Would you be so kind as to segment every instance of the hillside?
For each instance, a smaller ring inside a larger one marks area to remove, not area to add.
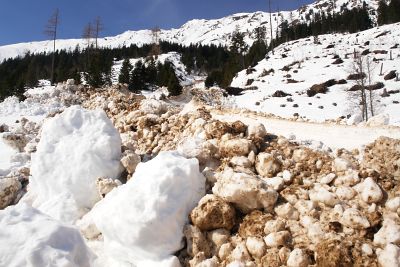
[[[234,101],[238,107],[269,113],[288,118],[299,117],[313,121],[336,120],[342,117],[351,117],[349,121],[359,122],[360,111],[354,103],[354,94],[348,92],[358,81],[348,79],[349,75],[354,73],[354,51],[371,60],[371,85],[380,85],[373,91],[375,98],[376,114],[388,114],[390,118],[390,124],[400,125],[400,92],[400,81],[396,80],[395,74],[390,80],[388,74],[394,72],[400,73],[400,53],[399,49],[400,39],[400,23],[379,27],[353,34],[335,34],[321,35],[318,39],[319,43],[315,43],[313,38],[302,39],[284,44],[276,48],[274,54],[268,53],[268,58],[261,61],[253,68],[242,71],[233,79],[232,86],[250,89],[240,96],[233,97]],[[337,81],[323,88],[328,92],[308,96],[307,92],[313,85],[326,83],[331,80]],[[341,80],[340,84],[334,84]]]
[[[167,41],[184,45],[197,44],[207,45],[212,44],[225,46],[229,45],[232,33],[237,29],[241,32],[245,33],[245,40],[250,46],[254,41],[256,37],[252,33],[254,29],[264,25],[267,30],[267,40],[268,44],[270,39],[269,32],[270,28],[269,17],[269,13],[263,12],[256,12],[254,13],[244,13],[236,14],[222,18],[209,20],[201,19],[191,20],[178,29],[161,30],[160,35],[160,40]],[[340,12],[345,7],[349,9],[362,6],[363,1],[356,0],[346,1],[342,0],[332,2],[328,0],[320,0],[312,4],[307,5],[293,11],[285,11],[272,13],[272,25],[274,33],[284,20],[290,24],[309,21],[319,12],[331,13],[333,9],[335,12]],[[115,48],[135,44],[139,46],[153,42],[151,30],[142,30],[138,31],[127,31],[117,36],[100,38],[98,41],[100,47],[104,47]],[[52,41],[40,41],[0,46],[0,61],[5,59],[24,55],[28,52],[33,53],[52,52],[53,46]],[[65,40],[57,40],[57,49],[62,50],[73,50],[78,46],[82,49],[87,46],[87,41],[83,39],[69,39]],[[367,0],[366,3],[370,11],[371,18],[376,21],[376,16],[377,0]]]

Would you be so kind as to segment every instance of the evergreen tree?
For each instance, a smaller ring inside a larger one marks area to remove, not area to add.
[[[141,60],[139,60],[135,65],[135,67],[132,72],[131,77],[131,79],[129,85],[129,90],[133,91],[134,92],[138,92],[145,89],[145,81],[144,81],[146,70],[145,71],[145,66]]]
[[[130,83],[130,75],[133,68],[133,67],[131,64],[129,59],[125,59],[122,64],[122,66],[118,79],[119,83],[123,83],[128,84]]]
[[[170,96],[176,96],[181,94],[182,92],[182,87],[179,82],[178,78],[176,76],[174,72],[173,76],[172,74],[168,83],[168,88],[167,86],[168,91],[170,94]]]
[[[378,25],[383,25],[387,23],[388,21],[388,5],[387,5],[385,0],[380,0],[382,1],[379,1],[378,9],[377,10],[378,14],[378,18],[377,19]]]
[[[233,33],[231,41],[230,51],[236,55],[241,58],[242,64],[241,64],[243,69],[245,68],[244,55],[247,51],[248,50],[248,46],[246,42],[244,40],[245,35],[237,29],[235,29],[237,30]]]
[[[391,0],[391,1],[388,7],[388,23],[392,23],[399,22],[400,20],[400,0]]]

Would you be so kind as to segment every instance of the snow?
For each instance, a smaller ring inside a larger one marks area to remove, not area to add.
[[[164,266],[178,266],[172,255],[182,247],[183,228],[188,219],[188,215],[205,193],[205,179],[200,173],[197,159],[186,159],[175,152],[161,152],[158,156],[148,162],[139,164],[132,178],[125,184],[113,190],[88,213],[81,221],[92,221],[103,235],[104,239],[104,253],[120,266],[161,266],[157,264],[151,265],[150,261],[157,262],[163,261],[171,263]]]
[[[40,142],[37,147],[37,152],[32,155],[31,177],[29,187],[29,195],[27,199],[33,198],[33,205],[43,212],[63,221],[72,222],[79,218],[86,209],[90,209],[100,199],[95,183],[97,178],[101,177],[118,178],[120,171],[121,140],[118,132],[102,110],[88,111],[78,106],[73,106],[53,118],[49,119],[43,124]]]
[[[306,91],[315,84],[320,84],[332,79],[338,80],[347,79],[353,68],[353,55],[354,49],[360,53],[367,49],[371,52],[368,56],[372,60],[371,67],[372,85],[381,81],[385,87],[374,91],[376,101],[375,106],[375,115],[383,114],[370,121],[371,126],[378,124],[383,125],[387,124],[400,126],[400,106],[395,102],[400,100],[400,93],[394,93],[387,97],[381,97],[383,91],[399,90],[400,84],[396,79],[384,80],[384,76],[393,69],[400,73],[400,55],[397,49],[392,49],[396,43],[400,43],[400,23],[373,28],[362,32],[351,34],[328,34],[319,36],[320,44],[315,44],[312,38],[301,39],[283,44],[276,48],[274,52],[268,54],[269,59],[262,60],[254,67],[254,71],[248,75],[245,70],[238,73],[231,85],[235,87],[250,88],[243,95],[231,97],[236,107],[274,114],[286,118],[293,118],[295,113],[300,117],[313,121],[320,122],[327,120],[335,120],[341,117],[353,117],[346,122],[350,123],[359,122],[360,110],[357,103],[347,91],[354,85],[355,81],[347,80],[347,84],[339,84],[331,86],[326,94],[318,94],[312,97],[307,96]],[[277,89],[292,95],[287,97],[271,97]],[[341,64],[333,64],[335,54],[345,61]],[[385,50],[388,54],[375,54],[374,50]],[[381,32],[390,31],[384,36],[376,38]],[[266,75],[265,71],[269,70],[274,68],[274,73]],[[289,71],[283,70],[284,66],[292,65]],[[254,80],[249,87],[247,84],[250,79]],[[297,80],[297,83],[291,83],[289,79]],[[380,75],[381,64],[383,64],[382,75]],[[389,60],[391,50],[393,59]],[[335,47],[327,49],[329,44]]]
[[[0,227],[1,231],[0,238],[0,265],[10,267],[43,266],[56,267],[60,266],[79,267],[91,266],[94,256],[85,243],[78,230],[70,226],[61,223],[51,218],[37,210],[25,204],[19,204],[21,205],[8,207],[7,209],[0,211]]]
[[[221,114],[213,113],[213,118],[224,121],[233,122],[239,120],[248,125],[250,124],[263,123],[268,133],[284,136],[289,139],[294,138],[298,141],[306,143],[310,143],[310,140],[319,141],[325,145],[333,149],[335,148],[358,149],[374,141],[381,136],[385,136],[398,139],[400,138],[400,132],[398,128],[392,127],[374,127],[354,126],[316,123],[292,121],[272,118],[268,118],[263,116],[240,114]]]
[[[229,46],[232,33],[237,30],[245,34],[245,40],[250,46],[255,40],[254,29],[264,25],[268,33],[271,27],[270,22],[270,14],[265,12],[258,11],[253,13],[240,13],[217,19],[206,20],[204,19],[196,19],[189,21],[177,29],[161,30],[159,34],[160,40],[169,42],[178,43],[187,46],[194,44],[208,45],[212,44],[216,45]],[[329,0],[322,0],[292,11],[284,11],[272,13],[272,26],[274,31],[280,24],[286,20],[289,24],[295,21],[305,22],[313,19],[314,14],[322,12],[331,12],[330,8],[333,3]],[[127,31],[117,36],[100,38],[98,40],[99,47],[116,48],[134,44],[140,46],[153,43],[154,39],[151,30],[141,30],[137,31]],[[35,54],[45,52],[50,54],[53,50],[53,40],[47,40],[47,41],[31,42],[0,46],[0,62],[7,58],[14,58],[18,56],[22,56],[29,52]],[[56,49],[71,51],[77,49],[83,50],[87,45],[87,40],[83,39],[60,39],[56,41]],[[354,7],[363,5],[361,1],[349,1],[342,0],[333,2],[335,11],[339,11],[344,4],[350,9]],[[370,9],[376,9],[378,4],[378,0],[366,0],[365,2]],[[270,40],[270,37],[267,33],[266,40],[268,44]],[[305,16],[313,11],[309,19]],[[376,13],[370,13],[374,19]]]

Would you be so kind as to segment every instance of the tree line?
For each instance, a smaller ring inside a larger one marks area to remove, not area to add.
[[[378,20],[377,18],[378,25],[390,24],[393,23],[400,22],[400,0],[392,0],[388,3],[387,1],[383,0],[379,1],[378,10]]]

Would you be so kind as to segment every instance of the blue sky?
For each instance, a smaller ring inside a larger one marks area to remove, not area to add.
[[[43,31],[48,19],[56,8],[60,9],[61,22],[59,32],[59,38],[80,38],[84,27],[88,22],[93,21],[98,15],[102,18],[105,28],[101,35],[110,36],[118,34],[128,30],[148,29],[157,25],[162,28],[167,29],[180,26],[190,19],[199,18],[211,19],[241,12],[251,12],[267,9],[267,0],[146,0],[27,0],[2,0],[0,11],[0,45],[46,39]],[[291,10],[311,2],[311,0],[272,0],[273,9]]]

